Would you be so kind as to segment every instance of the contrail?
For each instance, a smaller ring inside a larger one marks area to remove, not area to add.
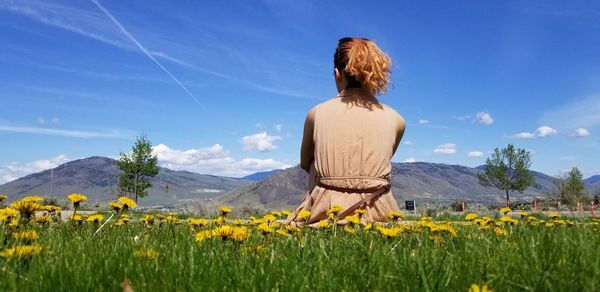
[[[168,75],[192,98],[205,110],[207,109],[184,85],[171,73],[150,54],[150,52],[131,35],[115,17],[96,0],[89,0],[93,3],[120,29],[122,33],[128,37],[137,47]]]

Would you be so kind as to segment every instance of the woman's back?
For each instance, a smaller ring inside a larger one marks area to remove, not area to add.
[[[355,103],[353,96],[336,97],[315,107],[315,116],[313,133],[315,165],[317,175],[323,179],[328,178],[335,178],[339,181],[343,178],[350,178],[342,183],[345,187],[360,188],[372,188],[382,185],[373,179],[378,178],[385,180],[389,179],[391,168],[390,161],[394,151],[397,135],[404,121],[397,112],[387,106],[377,103],[373,103],[369,105]]]

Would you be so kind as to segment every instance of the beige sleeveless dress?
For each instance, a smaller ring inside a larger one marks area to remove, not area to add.
[[[312,213],[307,224],[313,224],[321,220],[327,219],[327,211],[334,205],[340,206],[344,211],[370,194],[363,192],[343,192],[338,189],[374,189],[390,185],[391,159],[404,133],[405,121],[394,109],[380,103],[365,105],[358,104],[356,96],[339,96],[318,105],[311,110],[307,118],[307,126],[312,115],[313,120],[312,135],[310,129],[306,129],[302,148],[314,149],[314,156],[310,164],[309,189],[303,201],[286,222],[301,225],[304,221],[296,217],[301,210],[308,210]],[[400,211],[390,189],[375,200],[360,208],[367,210],[363,217],[363,223],[386,221],[386,214],[391,211]],[[302,156],[303,160],[309,160]]]

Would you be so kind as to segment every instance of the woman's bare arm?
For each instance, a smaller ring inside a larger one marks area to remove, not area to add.
[[[393,154],[391,155],[395,154],[396,151],[404,134],[405,130],[405,120],[401,117],[400,117],[398,122],[397,129],[397,134],[396,139],[393,150]]]
[[[315,116],[316,108],[312,108],[308,113],[305,121],[303,137],[301,146],[300,161],[300,167],[309,173],[310,166],[314,159],[314,146],[313,135]]]

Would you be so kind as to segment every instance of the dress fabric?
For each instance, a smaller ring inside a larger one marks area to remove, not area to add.
[[[402,135],[403,129],[399,131],[399,125],[404,124],[401,116],[391,108],[380,103],[370,106],[361,106],[342,97],[337,97],[315,106],[313,135],[314,151],[314,160],[310,168],[308,185],[309,189],[300,205],[286,222],[294,225],[315,224],[327,218],[327,210],[336,205],[345,210],[370,194],[363,192],[344,192],[326,187],[360,190],[374,189],[390,185],[391,171],[391,159],[394,153],[398,135]],[[363,223],[387,221],[386,216],[388,212],[400,210],[390,190],[360,209],[367,211],[362,217]],[[296,215],[302,210],[309,210],[311,215],[307,222]]]

